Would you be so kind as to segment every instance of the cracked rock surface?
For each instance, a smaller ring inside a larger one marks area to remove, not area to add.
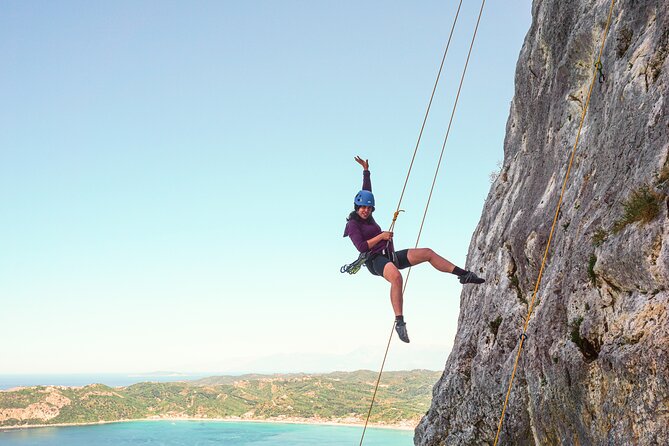
[[[669,445],[669,132],[669,8],[664,0],[617,0],[602,59],[605,82],[595,84],[546,263],[500,435],[500,445]],[[506,130],[503,167],[491,188],[469,248],[467,265],[488,279],[484,286],[463,288],[457,335],[442,378],[434,387],[432,405],[415,431],[415,445],[492,445],[528,308],[534,291],[570,155],[578,129],[611,1],[544,0],[533,2],[533,19],[517,64],[514,95]]]

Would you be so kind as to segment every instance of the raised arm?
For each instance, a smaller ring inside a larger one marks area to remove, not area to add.
[[[372,191],[371,178],[371,174],[369,170],[369,164],[368,160],[364,160],[360,157],[356,155],[355,161],[362,166],[363,170],[363,179],[362,190]]]

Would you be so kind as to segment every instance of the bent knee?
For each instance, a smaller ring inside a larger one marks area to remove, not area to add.
[[[408,254],[408,258],[409,262],[413,265],[426,261],[430,261],[436,253],[430,248],[416,248],[409,250]]]
[[[401,285],[403,280],[401,274],[395,265],[389,262],[385,267],[383,276],[390,282],[395,285]]]

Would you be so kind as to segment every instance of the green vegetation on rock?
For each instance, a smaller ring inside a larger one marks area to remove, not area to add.
[[[623,204],[623,216],[615,222],[612,229],[616,233],[621,231],[628,225],[637,222],[644,224],[648,223],[657,217],[659,213],[661,199],[661,195],[654,191],[649,186],[642,186],[631,193]]]
[[[81,387],[33,387],[0,392],[0,426],[47,424],[91,423],[159,417],[207,418],[237,418],[255,420],[297,419],[306,421],[361,422],[366,416],[377,376],[377,372],[367,371],[347,372],[325,374],[255,375],[213,377],[193,382],[141,383],[125,387],[114,388],[98,384]],[[432,386],[442,373],[422,370],[383,373],[370,422],[380,424],[416,423],[429,406]]]

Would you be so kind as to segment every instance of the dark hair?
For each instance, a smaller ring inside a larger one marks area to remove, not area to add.
[[[373,213],[375,209],[376,208],[372,207],[372,214],[366,219],[361,218],[358,214],[357,212],[360,207],[362,206],[358,205],[354,205],[354,209],[348,216],[346,220],[348,221],[353,219],[354,220],[359,222],[366,223],[374,224],[376,223],[373,217]]]

